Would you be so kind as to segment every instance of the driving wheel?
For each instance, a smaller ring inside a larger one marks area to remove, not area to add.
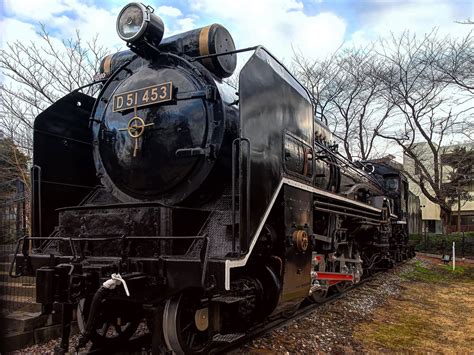
[[[204,353],[211,344],[212,340],[209,334],[209,316],[207,303],[199,298],[190,294],[183,293],[168,300],[164,306],[163,317],[163,336],[168,350],[178,354]]]

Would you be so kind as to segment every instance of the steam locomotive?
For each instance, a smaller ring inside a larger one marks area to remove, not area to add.
[[[339,154],[327,124],[315,117],[309,94],[298,81],[266,48],[260,46],[237,50],[229,31],[217,24],[164,38],[164,24],[151,8],[136,2],[124,7],[117,18],[117,32],[130,49],[103,58],[96,84],[102,87],[96,98],[75,90],[38,115],[34,124],[34,152],[32,174],[32,235],[20,239],[15,260],[16,275],[37,275],[37,299],[46,314],[57,304],[62,304],[63,330],[60,352],[67,351],[70,325],[75,312],[82,334],[78,348],[90,341],[97,347],[111,348],[127,342],[144,318],[152,335],[152,352],[200,353],[241,338],[251,326],[277,316],[295,311],[304,302],[322,302],[329,292],[341,292],[364,277],[413,256],[408,244],[407,214],[408,186],[406,178],[390,165],[367,162],[352,163]],[[251,51],[252,55],[240,71],[238,91],[224,81],[236,70],[238,52]]]

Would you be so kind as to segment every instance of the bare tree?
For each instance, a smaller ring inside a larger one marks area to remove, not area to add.
[[[444,43],[443,54],[435,64],[437,70],[442,74],[440,80],[458,87],[461,94],[465,97],[466,103],[474,99],[474,32],[470,31],[464,38],[458,39],[453,39],[447,38]],[[471,113],[471,120],[464,126],[462,130],[464,137],[471,141],[474,141],[474,126],[472,123],[474,120],[474,114]]]
[[[474,146],[457,146],[447,151],[445,151],[441,157],[442,163],[445,170],[450,170],[445,175],[447,180],[443,185],[443,189],[445,189],[447,194],[447,200],[451,207],[457,206],[457,231],[461,232],[461,209],[468,201],[472,201],[473,197],[468,190],[474,179]]]
[[[470,33],[460,40],[450,39],[446,39],[443,50],[443,54],[435,64],[437,69],[443,74],[441,80],[457,85],[468,93],[474,96],[474,35],[472,31]]]
[[[380,69],[377,63],[377,59],[371,48],[364,48],[347,50],[338,59],[339,72],[336,78],[341,89],[338,95],[334,95],[332,105],[336,113],[334,127],[335,135],[343,142],[345,154],[351,161],[355,153],[358,159],[367,160],[372,156],[376,136],[375,132],[382,128],[394,105],[383,100],[383,86],[378,78]]]
[[[27,163],[28,159],[15,145],[9,138],[5,138],[0,131],[0,243],[9,243],[13,241],[24,233],[28,217],[25,212],[28,204],[24,194],[24,184],[21,182],[26,180]]]
[[[404,154],[413,160],[415,167],[414,171],[405,170],[409,178],[416,183],[427,198],[440,206],[443,226],[449,221],[451,213],[451,207],[447,199],[448,193],[443,187],[443,174],[441,158],[443,146],[450,144],[449,139],[461,133],[462,129],[469,119],[469,111],[473,108],[466,104],[466,99],[452,83],[443,79],[445,74],[439,71],[436,64],[440,61],[445,54],[445,47],[446,39],[439,39],[435,31],[421,38],[406,32],[399,36],[392,35],[390,40],[381,42],[379,53],[385,64],[384,75],[379,78],[385,85],[386,100],[394,105],[396,109],[391,120],[391,126],[377,131],[380,136],[395,143],[402,149]]]
[[[349,160],[359,159],[367,160],[373,156],[377,136],[375,132],[381,128],[391,112],[393,105],[383,100],[382,90],[384,88],[379,79],[381,67],[377,63],[377,58],[371,46],[362,48],[352,48],[341,50],[324,61],[310,61],[299,55],[294,56],[294,69],[300,79],[311,93],[317,116],[329,124],[335,136],[342,142],[344,153]]]
[[[40,34],[41,43],[30,42],[26,43],[19,41],[7,44],[6,49],[0,51],[0,67],[4,82],[0,87],[0,98],[3,109],[0,113],[0,130],[12,144],[28,157],[31,157],[33,124],[34,118],[41,112],[64,95],[93,81],[99,61],[106,55],[106,49],[98,43],[97,37],[84,43],[78,31],[75,38],[61,42],[51,37],[42,25]],[[26,172],[17,171],[28,187],[29,183]]]
[[[474,20],[473,20],[470,18],[465,19],[467,20],[455,21],[455,23],[462,24],[470,25],[474,25]]]
[[[25,176],[27,165],[27,156],[20,151],[14,144],[11,139],[0,136],[0,182],[5,183],[10,182],[19,178],[23,181],[25,180]],[[8,184],[3,186],[9,186]]]
[[[334,97],[338,96],[342,90],[339,84],[336,80],[339,70],[337,63],[337,52],[324,60],[311,60],[298,53],[294,53],[292,70],[310,93],[316,116],[322,121],[327,124],[334,120],[334,113],[330,108]]]

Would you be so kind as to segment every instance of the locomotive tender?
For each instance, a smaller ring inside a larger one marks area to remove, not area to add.
[[[82,334],[78,348],[90,341],[96,346],[112,347],[127,341],[144,318],[151,333],[153,352],[195,353],[209,351],[213,346],[242,338],[251,326],[297,309],[305,301],[322,302],[329,291],[340,292],[363,277],[412,256],[408,246],[407,219],[408,185],[405,177],[387,165],[366,162],[352,163],[340,156],[327,125],[316,119],[308,92],[272,54],[261,46],[250,48],[254,53],[240,71],[238,92],[222,80],[235,72],[237,52],[228,30],[216,24],[163,39],[164,24],[151,8],[132,2],[119,13],[116,31],[131,49],[108,56],[102,61],[98,83],[102,86],[97,98],[75,91],[53,104],[36,118],[34,126],[34,152],[32,174],[32,235],[22,238],[23,251],[16,254],[16,275],[37,275],[37,302],[42,303],[44,312],[51,312],[55,303],[62,304],[63,330],[62,351],[67,350],[71,318],[75,310]],[[35,247],[28,249],[30,239]]]

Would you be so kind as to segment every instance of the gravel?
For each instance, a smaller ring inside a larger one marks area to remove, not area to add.
[[[371,315],[376,308],[384,304],[388,299],[398,296],[402,289],[401,285],[404,280],[401,275],[412,270],[416,261],[428,265],[425,261],[418,259],[413,259],[390,271],[378,274],[369,281],[354,289],[347,291],[344,296],[330,303],[322,305],[308,315],[293,321],[282,327],[256,338],[240,348],[233,351],[233,354],[250,353],[304,353],[331,353],[335,354],[363,352],[362,346],[353,336],[354,326],[361,321],[370,320]]]
[[[416,261],[429,268],[431,264],[419,258],[415,258],[400,266],[387,272],[378,274],[369,281],[358,287],[348,291],[340,298],[330,303],[322,305],[307,315],[291,322],[281,328],[274,330],[252,340],[238,349],[232,351],[233,354],[254,353],[279,353],[283,354],[296,353],[331,353],[335,354],[361,352],[363,351],[361,344],[352,337],[355,324],[365,320],[370,320],[371,315],[376,308],[384,304],[387,300],[400,294],[404,280],[401,275],[412,270]],[[48,354],[53,352],[55,346],[59,344],[60,339],[55,339],[46,343],[29,347],[12,353],[16,354]],[[73,345],[77,343],[78,335],[73,335],[70,340],[70,352],[74,353]],[[138,333],[146,333],[146,326],[142,323]]]

